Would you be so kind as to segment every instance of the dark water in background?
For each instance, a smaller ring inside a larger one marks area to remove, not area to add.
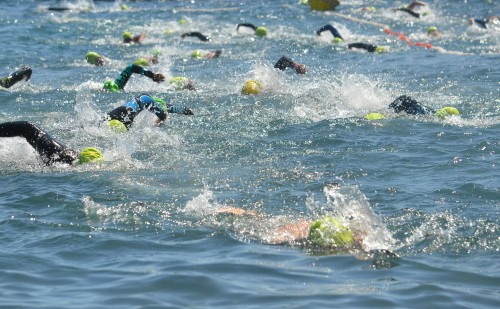
[[[101,148],[108,162],[97,166],[43,167],[34,151],[21,138],[0,140],[0,306],[7,308],[90,308],[239,307],[448,308],[498,308],[500,297],[498,212],[499,208],[500,24],[486,30],[468,27],[467,18],[499,15],[497,1],[433,1],[429,15],[420,20],[389,9],[404,4],[398,1],[344,1],[338,13],[387,25],[417,41],[424,41],[456,53],[442,53],[409,45],[376,26],[329,13],[312,12],[297,1],[160,1],[126,2],[130,9],[122,11],[118,2],[59,2],[76,10],[69,12],[50,12],[45,9],[57,1],[2,1],[0,67],[3,77],[25,63],[35,70],[31,81],[1,92],[0,121],[27,120],[37,123],[57,139],[77,149],[92,145]],[[311,218],[330,210],[356,217],[368,232],[364,245],[369,249],[387,248],[398,254],[399,258],[358,254],[321,254],[300,246],[273,246],[262,243],[279,224],[302,217]],[[192,107],[195,117],[172,115],[164,127],[151,127],[153,116],[145,111],[139,115],[132,131],[120,136],[97,124],[104,113],[143,91]],[[113,94],[98,92],[105,80],[117,77],[122,68],[155,48],[161,50],[160,63],[151,68],[170,76],[187,76],[195,82],[197,92],[176,91],[137,75],[132,77],[124,93]],[[400,94],[408,94],[434,109],[448,104],[457,107],[463,115],[442,120],[434,117],[393,117],[371,123],[360,118],[368,112],[380,110]],[[314,31],[328,22],[336,26],[347,40],[387,46],[388,53],[376,54],[348,51],[345,46],[331,44],[329,36],[316,37]],[[217,221],[211,214],[226,204],[268,213],[267,220],[246,217],[234,222]],[[272,69],[279,56],[286,55],[310,67],[306,77]],[[238,94],[244,81],[252,78],[264,81],[266,92],[249,98]],[[265,39],[234,30],[243,21],[265,26],[271,30]],[[145,43],[137,47],[120,44],[121,33],[125,31],[148,33]],[[85,64],[84,54],[91,49],[112,59],[108,66],[96,68]],[[189,56],[193,50],[224,50],[220,59],[196,61]],[[178,38],[184,31],[200,31],[213,39],[210,43]],[[425,29],[435,24],[445,35],[440,39],[427,39]],[[360,12],[359,7],[377,5],[377,12]]]

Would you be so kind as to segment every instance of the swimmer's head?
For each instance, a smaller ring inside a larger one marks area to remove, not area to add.
[[[86,55],[85,57],[88,63],[92,64],[96,64],[97,61],[100,56],[99,54],[95,52],[89,51]]]
[[[376,120],[383,119],[385,118],[383,114],[379,113],[377,113],[373,112],[375,113],[370,113],[364,116],[365,119],[370,120]]]
[[[109,121],[109,125],[111,129],[112,130],[117,133],[124,133],[128,131],[127,127],[121,121],[114,119],[113,119]]]
[[[107,90],[111,92],[118,92],[120,90],[118,85],[113,81],[106,81],[105,83],[104,81],[103,89]]]
[[[103,162],[104,158],[102,154],[98,149],[91,147],[87,147],[81,151],[78,157],[78,163],[82,164],[96,162]]]
[[[353,233],[350,228],[343,224],[341,219],[327,216],[328,217],[323,218],[312,223],[309,233],[308,240],[313,246],[322,247],[351,247],[354,243],[354,237]]]
[[[203,54],[200,50],[196,50],[192,52],[191,57],[194,59],[199,59],[203,58]]]
[[[162,54],[160,50],[156,49],[152,49],[151,51],[151,55],[155,58],[158,58]]]
[[[375,49],[375,52],[379,53],[383,53],[387,51],[386,50],[385,48],[381,46],[377,46]]]
[[[455,107],[446,106],[441,108],[436,111],[435,115],[441,119],[445,119],[446,117],[455,115],[459,117],[460,113]]]
[[[173,86],[175,90],[185,90],[183,89],[191,90],[195,90],[194,85],[193,87],[192,81],[185,77],[181,77],[177,76],[178,77],[174,77],[169,80],[169,84]]]
[[[130,42],[132,39],[132,34],[130,32],[126,31],[127,32],[124,32],[122,36],[124,41],[126,42]]]
[[[152,97],[155,102],[166,112],[167,110],[166,103],[163,99],[156,97]]]
[[[341,38],[337,37],[333,38],[332,42],[335,43],[343,43],[344,42]]]
[[[128,9],[127,5],[123,4],[121,6],[121,10],[127,10]]]
[[[256,28],[255,33],[258,36],[263,37],[267,35],[268,31],[266,27],[260,26]]]
[[[263,87],[261,83],[255,80],[250,80],[246,81],[241,91],[242,94],[247,95],[254,95],[259,94]]]
[[[139,58],[133,63],[140,66],[147,66],[149,65],[149,61],[145,58],[141,58],[143,57]]]
[[[429,27],[427,30],[427,34],[429,35],[437,31],[437,27],[433,26]]]

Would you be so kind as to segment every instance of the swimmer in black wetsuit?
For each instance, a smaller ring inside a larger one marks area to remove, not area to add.
[[[24,79],[27,81],[31,78],[32,73],[32,69],[28,66],[24,66],[19,70],[10,74],[9,76],[0,78],[0,88],[9,88],[11,87],[18,82]]]
[[[200,39],[200,40],[205,42],[210,41],[210,38],[204,35],[199,32],[189,32],[187,33],[183,33],[181,36],[181,38],[190,37],[196,37]]]
[[[13,122],[0,123],[0,137],[23,137],[40,155],[47,166],[57,163],[74,164],[78,162],[83,163],[94,161],[103,161],[102,154],[96,148],[86,148],[79,154],[74,150],[58,142],[44,131],[32,123],[27,121],[17,121]]]
[[[474,25],[478,25],[480,28],[484,29],[488,29],[487,25],[491,22],[493,21],[500,20],[500,17],[496,16],[491,16],[486,19],[487,20],[483,19],[475,18],[471,17],[469,20],[469,24],[470,26]]]
[[[413,1],[413,2],[406,6],[406,7],[395,9],[392,10],[397,11],[402,11],[407,13],[411,15],[416,18],[420,18],[422,16],[420,15],[424,15],[427,13],[422,14],[415,12],[414,9],[418,6],[420,7],[428,5],[424,2],[420,1]]]
[[[330,24],[328,24],[323,26],[316,31],[317,36],[321,35],[322,32],[326,31],[330,31],[334,38],[339,39],[343,41],[344,40],[337,29]]]
[[[260,26],[258,27],[250,23],[241,23],[237,25],[236,31],[238,31],[240,27],[246,27],[250,28],[254,30],[256,35],[262,37],[266,36],[268,31],[266,27]]]
[[[307,67],[304,65],[294,61],[286,56],[282,56],[275,65],[274,68],[277,68],[283,71],[287,68],[291,68],[294,69],[297,74],[305,74],[307,71]]]
[[[123,90],[130,77],[133,73],[143,75],[148,77],[155,82],[159,83],[165,80],[165,76],[160,73],[155,73],[151,71],[145,69],[141,66],[135,64],[131,64],[124,69],[121,73],[119,77],[118,77],[113,81],[106,81],[104,84],[103,89],[113,92],[117,92],[118,91]]]
[[[357,42],[359,43],[352,43],[348,44],[348,48],[351,49],[355,48],[356,49],[363,49],[369,52],[378,52],[380,53],[385,51],[385,48],[380,46],[376,46],[371,44],[361,43]]]
[[[417,115],[434,114],[435,110],[421,105],[418,101],[406,95],[402,95],[395,100],[390,104],[389,103],[389,108],[391,108],[397,113],[404,112],[410,115]]]

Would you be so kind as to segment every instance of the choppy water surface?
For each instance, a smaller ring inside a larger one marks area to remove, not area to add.
[[[2,43],[0,70],[3,77],[23,65],[33,67],[32,79],[1,92],[0,121],[28,120],[38,124],[63,143],[78,149],[91,145],[102,149],[107,162],[99,165],[44,167],[37,155],[22,138],[0,139],[0,306],[7,308],[90,308],[253,307],[433,308],[498,308],[500,296],[499,232],[500,180],[498,168],[500,109],[500,24],[494,24],[486,30],[468,26],[467,18],[499,15],[497,1],[431,1],[426,17],[419,19],[391,10],[406,3],[398,1],[346,1],[334,12],[313,12],[296,1],[146,1],[142,2],[80,1],[4,1],[0,15]],[[389,249],[399,257],[365,252],[320,252],[301,245],[267,245],[277,226],[303,218],[312,219],[331,211],[344,216],[365,232],[364,249]],[[127,134],[116,134],[99,124],[102,115],[142,91],[191,107],[195,116],[171,115],[165,127],[152,127],[153,115],[144,111]],[[169,76],[189,76],[198,91],[178,91],[135,74],[122,93],[111,94],[98,91],[106,79],[115,78],[124,67],[154,49],[161,50],[160,62],[149,69]],[[386,109],[387,104],[404,93],[435,109],[448,105],[457,107],[463,115],[451,118],[395,116]],[[363,42],[386,46],[387,53],[375,54],[348,50],[345,45],[332,43],[328,33],[318,37],[314,32],[327,22],[337,27],[348,42]],[[305,77],[272,68],[283,54],[309,66]],[[257,211],[263,215],[229,219],[213,214],[226,205]],[[240,89],[247,79],[259,79],[266,87],[259,96],[241,96]],[[260,38],[247,31],[236,32],[236,24],[247,22],[268,27],[268,37]],[[417,42],[428,42],[442,50],[413,46],[381,30],[383,24]],[[90,49],[108,57],[111,63],[103,67],[88,66],[83,57]],[[120,42],[122,31],[148,34],[142,45],[127,46]],[[192,60],[192,50],[223,50],[219,59]],[[212,38],[207,44],[194,38],[179,39],[181,32],[199,31]],[[362,117],[371,111],[384,111],[386,119],[369,122]],[[440,38],[427,38],[427,27],[436,25],[444,35]],[[50,7],[67,7],[69,11],[49,11]],[[359,10],[374,5],[376,12]]]

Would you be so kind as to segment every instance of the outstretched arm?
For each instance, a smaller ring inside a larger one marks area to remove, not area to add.
[[[329,24],[327,24],[317,30],[316,33],[317,35],[321,35],[322,32],[326,31],[330,31],[332,35],[336,38],[338,38],[342,40],[344,40],[337,29],[331,25]]]
[[[164,78],[163,74],[158,73],[154,73],[148,70],[146,70],[142,67],[138,65],[134,64],[130,64],[132,65],[127,66],[121,73],[119,77],[115,79],[115,83],[117,84],[120,89],[125,89],[124,88],[130,77],[133,73],[147,76],[156,82],[160,82],[164,81],[165,77]]]
[[[294,61],[286,56],[282,56],[275,65],[274,68],[277,68],[281,70],[285,70],[287,67],[291,68],[295,70],[297,74],[305,74],[307,71],[307,67],[304,65]]]
[[[349,49],[355,48],[368,50],[366,51],[370,52],[375,52],[377,47],[374,45],[363,43],[352,43],[348,44],[348,46]]]
[[[205,41],[210,41],[210,38],[204,35],[199,32],[190,32],[186,33],[183,33],[181,36],[181,38],[185,38],[187,36],[192,37],[196,37],[200,39],[202,41],[207,42]]]
[[[256,26],[250,23],[240,23],[239,25],[238,23],[236,30],[238,31],[240,27],[247,27],[251,28],[255,31],[257,28]]]
[[[24,79],[27,81],[31,78],[32,73],[32,69],[30,67],[26,66],[6,77],[2,78],[0,78],[0,86],[5,88],[9,88],[18,82]]]

